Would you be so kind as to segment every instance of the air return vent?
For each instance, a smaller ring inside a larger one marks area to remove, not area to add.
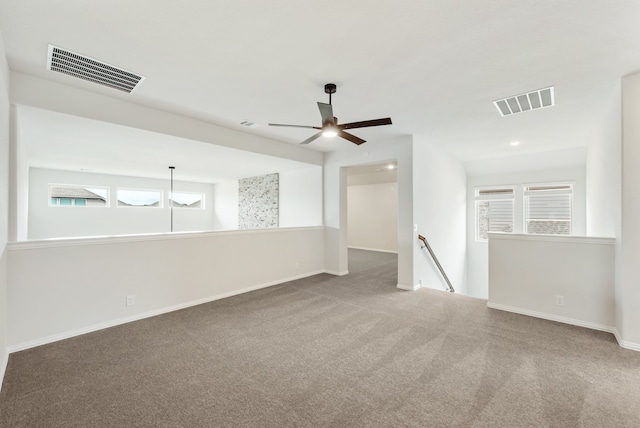
[[[131,93],[144,78],[143,77],[91,58],[50,45],[49,44],[47,69],[62,73],[126,92]]]
[[[549,87],[527,93],[513,96],[494,101],[492,101],[502,116],[506,116],[527,111],[539,109],[554,106],[554,87]]]

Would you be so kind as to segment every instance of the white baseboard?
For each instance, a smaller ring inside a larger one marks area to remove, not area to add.
[[[417,290],[422,286],[418,284],[411,286],[398,283],[397,286],[398,289],[409,291],[415,291]]]
[[[615,327],[590,322],[571,318],[554,315],[510,306],[488,302],[487,307],[491,308],[533,317],[577,326],[610,333],[615,334]]]
[[[3,360],[0,364],[0,392],[3,384],[4,376],[6,372],[7,364],[8,366],[9,352],[7,348],[6,354]]]
[[[20,343],[15,345],[7,346],[8,353],[13,353],[77,336],[112,327],[175,311],[221,299],[234,296],[288,282],[323,273],[325,271],[315,271],[309,273],[282,279],[219,294],[196,300],[191,301],[138,314],[128,317],[121,318],[72,330],[38,339]]]
[[[624,348],[627,349],[640,352],[640,344],[635,343],[622,340],[622,339],[617,329],[616,330],[615,328],[613,333],[619,345]]]
[[[389,250],[373,248],[361,247],[352,246],[348,246],[349,249],[363,250],[370,251],[387,253],[398,254],[398,251]]]
[[[324,273],[325,273],[337,276],[343,276],[348,274],[349,272],[348,270],[344,271],[335,271],[325,270]]]

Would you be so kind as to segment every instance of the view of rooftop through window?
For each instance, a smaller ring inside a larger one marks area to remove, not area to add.
[[[108,188],[100,187],[86,187],[74,185],[61,185],[53,184],[49,186],[49,206],[108,206]]]

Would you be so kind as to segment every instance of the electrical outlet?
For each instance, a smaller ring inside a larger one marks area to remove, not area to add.
[[[556,305],[560,306],[564,306],[564,296],[560,295],[556,295],[556,301],[555,299]]]
[[[126,300],[126,306],[131,306],[135,304],[135,300],[136,296],[134,295],[127,295]]]

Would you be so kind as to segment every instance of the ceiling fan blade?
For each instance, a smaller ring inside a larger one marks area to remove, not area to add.
[[[302,142],[299,144],[308,144],[313,141],[320,137],[322,134],[322,132],[319,132],[315,134]]]
[[[339,128],[344,129],[350,129],[368,127],[386,125],[392,124],[391,118],[383,118],[381,119],[369,120],[338,125]]]
[[[366,142],[366,141],[349,133],[342,131],[344,130],[339,130],[337,135],[357,145],[359,145]]]
[[[280,124],[269,123],[268,125],[270,126],[289,127],[302,128],[317,129],[321,129],[320,127],[312,126],[300,125]]]
[[[328,123],[332,124],[330,125],[335,125],[335,119],[333,113],[332,106],[333,105],[319,102],[317,102],[322,118],[322,124],[324,125]]]

